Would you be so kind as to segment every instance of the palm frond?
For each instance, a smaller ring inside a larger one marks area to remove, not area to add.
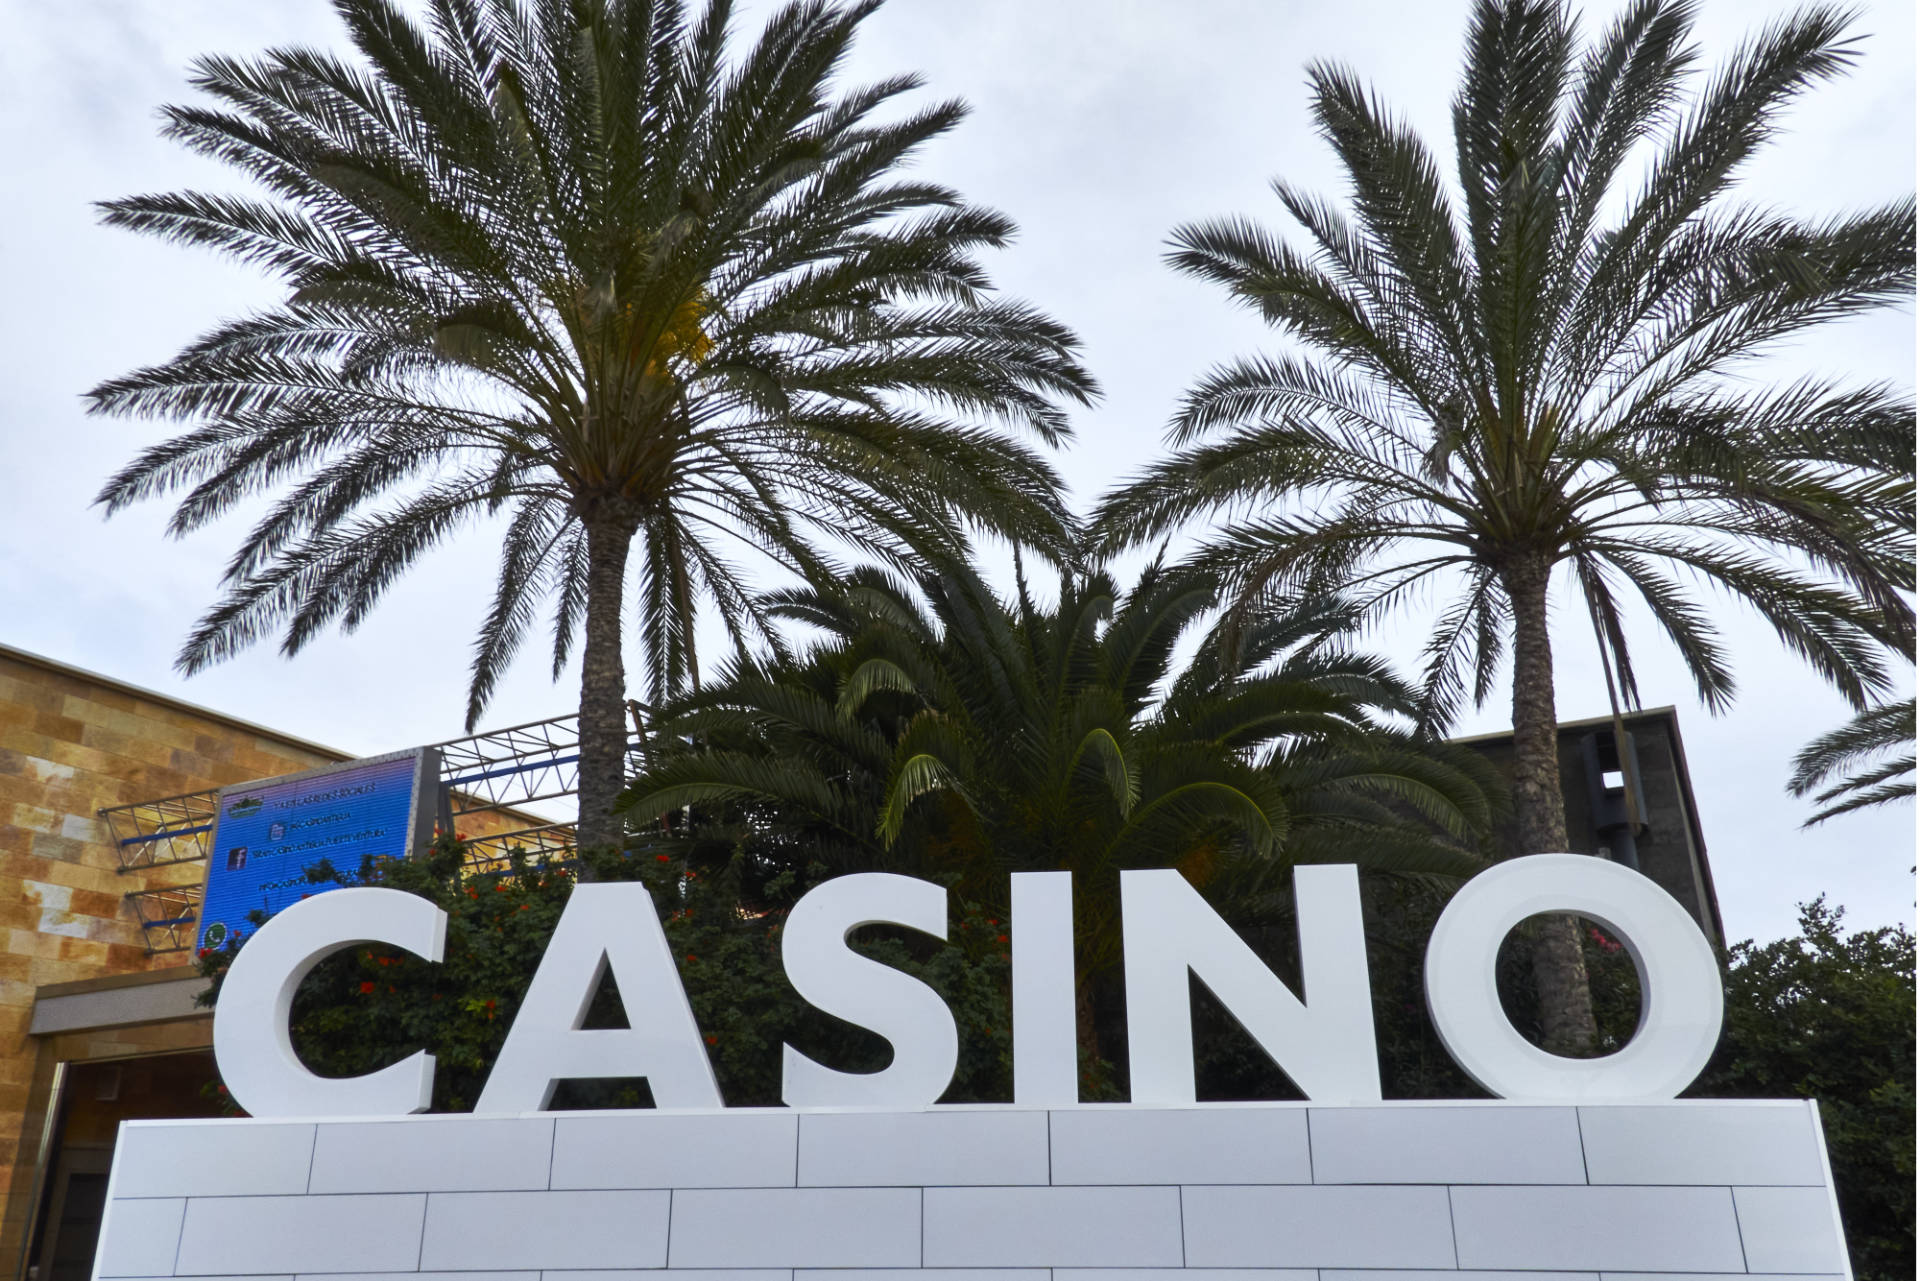
[[[1846,813],[1914,797],[1915,702],[1908,701],[1872,707],[1857,713],[1848,723],[1811,741],[1795,756],[1789,789],[1793,796],[1810,796],[1822,807],[1802,824],[1809,827]]]

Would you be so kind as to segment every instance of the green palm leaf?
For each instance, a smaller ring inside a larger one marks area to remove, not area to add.
[[[1797,797],[1811,796],[1820,809],[1802,824],[1809,827],[1846,813],[1909,799],[1915,795],[1915,701],[1872,707],[1857,714],[1846,724],[1813,740],[1795,756],[1789,790]]]
[[[1266,893],[1296,860],[1342,856],[1370,868],[1466,875],[1482,867],[1500,806],[1480,758],[1384,728],[1414,709],[1416,697],[1375,658],[1345,649],[1359,615],[1338,600],[1263,610],[1227,645],[1212,635],[1184,668],[1177,640],[1211,611],[1216,597],[1192,577],[1149,566],[1127,592],[1100,571],[1064,576],[1057,603],[1041,605],[1021,580],[1005,599],[963,564],[949,564],[912,582],[871,570],[762,602],[762,608],[820,629],[825,639],[786,660],[736,663],[723,680],[662,708],[653,723],[648,767],[622,802],[634,822],[682,824],[679,807],[694,806],[688,841],[739,841],[770,869],[786,867],[795,850],[847,870],[880,867],[952,881],[980,901],[1006,906],[1007,871],[1068,869],[1075,874],[1080,959],[1090,974],[1118,959],[1117,871],[1127,867],[1177,865],[1230,914],[1243,910],[1242,891]]]
[[[192,78],[204,101],[164,111],[166,134],[252,183],[245,195],[189,191],[128,196],[101,206],[108,224],[212,250],[270,273],[285,289],[276,307],[219,325],[168,362],[104,382],[90,393],[95,412],[183,424],[109,479],[98,498],[106,509],[177,493],[174,533],[196,530],[257,495],[274,501],[229,564],[224,595],[190,636],[179,663],[193,672],[277,631],[292,654],[329,626],[355,626],[428,548],[504,512],[501,572],[473,656],[468,722],[476,723],[537,617],[551,611],[555,670],[582,659],[582,837],[607,841],[626,736],[624,631],[637,615],[640,664],[655,703],[699,681],[695,613],[712,609],[741,646],[781,643],[749,582],[771,567],[806,578],[839,571],[842,555],[896,564],[959,554],[980,530],[1065,562],[1077,536],[1053,468],[1016,435],[1055,446],[1071,434],[1065,408],[1095,395],[1070,331],[1030,306],[994,295],[979,256],[1008,242],[1011,222],[903,170],[965,114],[957,102],[903,106],[915,77],[844,85],[847,51],[875,4],[802,0],[779,7],[751,39],[730,35],[726,0],[433,0],[416,12],[384,0],[335,0],[357,57],[304,48],[198,60]]]
[[[1517,853],[1568,848],[1557,764],[1550,605],[1558,581],[1571,591],[1628,703],[1640,693],[1634,654],[1645,618],[1675,647],[1710,710],[1731,704],[1736,678],[1703,582],[1752,611],[1856,708],[1882,702],[1894,687],[1886,656],[1914,654],[1914,416],[1911,395],[1814,379],[1754,391],[1745,363],[1822,324],[1912,299],[1915,204],[1909,195],[1861,212],[1808,220],[1737,204],[1736,181],[1797,99],[1846,70],[1858,55],[1847,11],[1816,3],[1770,25],[1702,80],[1695,78],[1690,0],[1634,0],[1590,43],[1560,0],[1475,0],[1453,113],[1454,175],[1350,70],[1317,63],[1308,71],[1312,116],[1343,170],[1344,201],[1275,183],[1280,205],[1305,234],[1292,240],[1237,216],[1177,228],[1169,260],[1176,270],[1219,285],[1295,343],[1290,354],[1236,358],[1199,378],[1168,427],[1173,452],[1106,496],[1093,521],[1107,555],[1198,527],[1200,545],[1185,567],[1224,585],[1229,620],[1278,600],[1339,595],[1372,624],[1432,602],[1416,721],[1430,735],[1493,695],[1502,663],[1513,671]],[[1541,997],[1550,1048],[1580,1054],[1593,1038],[1584,991],[1568,980]],[[1566,922],[1542,934],[1542,974],[1578,975],[1577,936]],[[1400,804],[1418,804],[1418,791],[1396,783]]]

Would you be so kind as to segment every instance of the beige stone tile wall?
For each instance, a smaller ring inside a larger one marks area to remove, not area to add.
[[[18,1249],[18,1221],[43,1125],[46,1087],[57,1061],[117,1056],[207,1043],[204,1022],[83,1034],[38,1044],[27,1033],[36,990],[44,985],[179,966],[190,960],[189,953],[149,955],[128,893],[199,882],[204,871],[197,861],[122,875],[115,846],[99,809],[315,768],[343,758],[314,745],[271,737],[262,731],[13,652],[0,653],[0,1189],[7,1197],[0,1215],[0,1256],[9,1268]]]
[[[199,883],[205,872],[200,861],[121,874],[113,837],[98,810],[307,770],[347,759],[346,755],[7,648],[0,648],[0,1199],[0,1270],[10,1271],[18,1253],[55,1063],[206,1046],[210,1036],[207,1019],[36,1039],[27,1034],[36,990],[44,985],[185,966],[190,953],[149,954],[128,893]],[[518,814],[463,816],[461,829],[476,836],[521,828],[538,821]]]

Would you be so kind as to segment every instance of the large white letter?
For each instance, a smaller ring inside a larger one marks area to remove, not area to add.
[[[1011,877],[1012,1003],[1015,1102],[1021,1106],[1071,1107],[1079,1102],[1072,888],[1071,872],[1012,873]]]
[[[782,1100],[791,1107],[917,1107],[933,1104],[947,1088],[957,1063],[958,1041],[953,1016],[937,993],[904,973],[853,952],[846,944],[850,932],[869,924],[900,924],[944,940],[947,936],[947,895],[945,889],[921,879],[886,873],[862,873],[825,881],[796,902],[783,932],[782,954],[786,973],[798,995],[817,1008],[879,1034],[891,1043],[894,1057],[888,1067],[872,1074],[847,1073],[823,1067],[787,1045],[783,1047]]]
[[[213,1039],[217,1068],[234,1101],[254,1117],[384,1116],[424,1111],[430,1104],[435,1059],[424,1051],[374,1073],[343,1079],[320,1078],[307,1070],[294,1052],[289,1031],[290,1008],[300,983],[322,960],[341,950],[368,945],[401,948],[436,963],[442,959],[447,915],[425,898],[396,890],[355,886],[329,891],[295,903],[266,922],[239,950],[221,988],[215,1008]]]
[[[1339,1102],[1379,1100],[1381,1094],[1356,867],[1350,865],[1296,866],[1294,878],[1305,1002],[1294,996],[1175,869],[1122,871],[1122,913],[1131,1101],[1172,1106],[1196,1100],[1188,971],[1192,971],[1310,1100]]]
[[[1502,1098],[1577,1103],[1665,1099],[1677,1096],[1705,1066],[1718,1041],[1723,1013],[1721,975],[1710,947],[1691,916],[1659,885],[1626,867],[1593,856],[1557,853],[1522,857],[1497,864],[1468,881],[1442,912],[1428,942],[1425,971],[1427,1002],[1437,1034],[1459,1066],[1486,1090]],[[1641,990],[1641,1019],[1632,1040],[1617,1053],[1594,1059],[1566,1059],[1529,1044],[1505,1016],[1496,987],[1495,961],[1502,942],[1513,927],[1533,915],[1571,912],[1600,922],[1623,942],[1636,966]]]
[[[723,1102],[648,890],[638,882],[576,885],[475,1107],[476,1113],[518,1113],[545,1109],[558,1082],[565,1079],[646,1077],[657,1108],[719,1108]],[[582,1030],[587,1013],[602,979],[611,970],[629,1024],[628,1028]]]

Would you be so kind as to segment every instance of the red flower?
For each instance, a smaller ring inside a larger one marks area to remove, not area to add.
[[[375,989],[375,984],[371,981],[365,981],[361,983],[359,990],[362,995],[371,994]]]
[[[1005,943],[1009,942],[1009,935],[1002,934],[997,936],[995,941],[999,943]]]
[[[717,1045],[718,1040],[717,1036],[710,1035],[705,1038],[705,1043],[710,1046]]]
[[[655,861],[664,863],[670,861],[670,856],[665,854],[658,854]]]
[[[685,958],[688,963],[697,963],[697,956],[688,953]]]

